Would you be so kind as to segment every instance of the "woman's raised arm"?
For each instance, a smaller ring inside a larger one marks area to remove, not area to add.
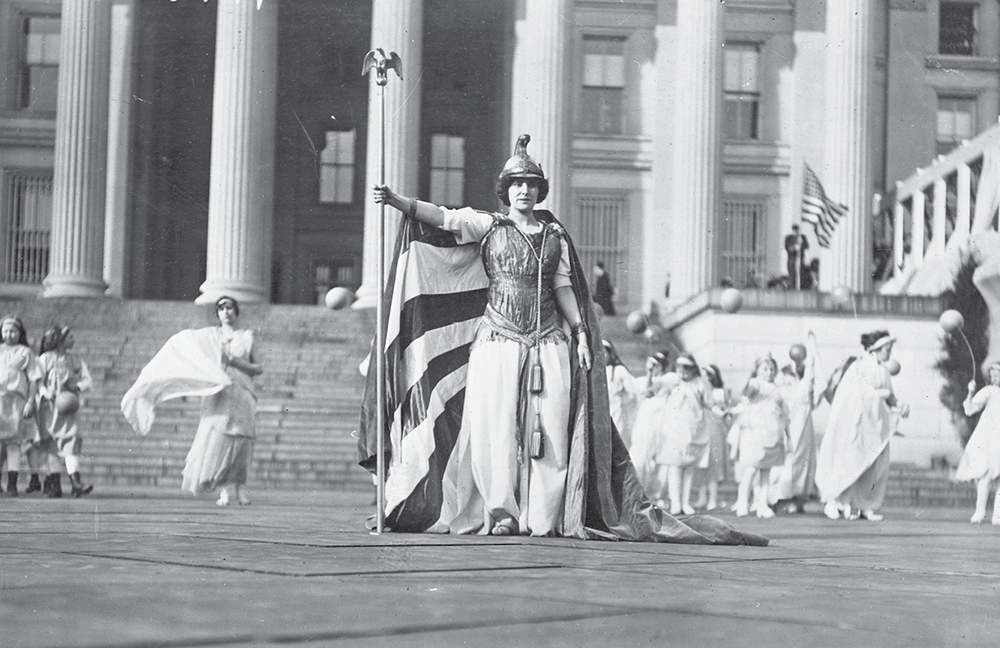
[[[386,185],[377,185],[372,188],[375,203],[381,203],[394,208],[423,223],[441,228],[444,224],[444,212],[442,208],[431,203],[406,197],[396,193]]]

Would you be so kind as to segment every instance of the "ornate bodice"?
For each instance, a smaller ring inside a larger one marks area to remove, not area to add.
[[[486,273],[490,281],[488,293],[488,320],[497,317],[505,324],[525,335],[535,334],[536,316],[540,304],[542,332],[559,325],[559,319],[554,298],[553,279],[559,266],[561,251],[561,230],[547,223],[538,233],[526,234],[511,223],[498,220],[497,224],[484,239],[482,245],[482,257]],[[538,281],[539,262],[541,265],[541,294],[539,300]]]

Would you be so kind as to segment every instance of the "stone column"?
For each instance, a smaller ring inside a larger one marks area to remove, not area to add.
[[[97,297],[103,295],[107,287],[103,279],[104,217],[105,213],[110,39],[110,0],[77,0],[64,3],[62,9],[61,44],[54,165],[52,232],[49,274],[43,282],[43,297]]]
[[[572,23],[573,3],[569,0],[516,0],[514,12],[514,45],[511,79],[511,120],[510,143],[504,159],[513,154],[514,144],[520,134],[529,134],[532,138],[527,151],[541,166],[550,183],[550,193],[540,207],[551,211],[566,224],[573,221],[570,182],[569,126],[572,116],[568,101],[569,83],[567,56],[569,49],[569,27]]]
[[[277,0],[258,3],[246,0],[218,0],[217,34],[214,83],[206,278],[196,303],[212,303],[224,294],[243,302],[261,302],[269,299],[274,183],[277,47]]]
[[[114,0],[111,12],[111,49],[110,62],[107,174],[103,276],[108,286],[108,294],[118,297],[125,296],[125,272],[126,243],[130,237],[127,215],[131,157],[132,93],[132,70],[134,54],[135,12],[135,0]]]
[[[723,8],[722,2],[699,0],[679,0],[677,7],[677,29],[676,106],[674,126],[674,156],[672,228],[674,233],[670,256],[671,274],[671,301],[684,300],[717,283],[718,252],[717,235],[721,202],[722,152],[721,121],[722,99]]]
[[[827,292],[838,286],[845,286],[856,292],[871,290],[872,229],[871,218],[872,172],[871,109],[874,60],[872,35],[876,3],[865,0],[838,0],[826,3],[827,17],[827,48],[825,140],[825,168],[820,178],[830,199],[847,205],[849,211],[841,220],[833,235],[828,253],[821,257],[820,288]]]
[[[393,70],[388,70],[388,82],[385,88],[385,181],[393,190],[406,196],[418,197],[419,167],[423,10],[423,0],[373,0],[371,49],[381,48],[385,53],[396,52],[402,61],[402,80]],[[370,89],[368,107],[363,265],[362,282],[354,308],[374,308],[377,294],[378,232],[379,207],[372,200],[372,186],[378,182],[380,171],[381,89],[375,82],[373,71],[368,81]],[[385,232],[386,270],[398,231],[401,215],[393,208],[386,208]],[[363,61],[357,61],[357,68],[360,74]]]

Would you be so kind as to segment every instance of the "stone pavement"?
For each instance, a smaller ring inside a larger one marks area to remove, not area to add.
[[[371,536],[362,525],[371,508],[369,495],[257,490],[252,506],[225,508],[172,491],[103,488],[80,500],[0,499],[0,648],[66,647],[337,646],[538,646],[810,646],[996,646],[1000,638],[1000,527],[969,525],[970,510],[888,508],[883,523],[828,521],[818,511],[768,520],[724,518],[744,528],[770,535],[775,543],[767,548],[694,546],[544,539],[391,534]]]

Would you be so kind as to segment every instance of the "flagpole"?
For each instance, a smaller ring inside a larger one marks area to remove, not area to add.
[[[376,525],[375,534],[384,534],[385,510],[385,438],[386,434],[385,421],[386,397],[385,386],[385,317],[384,312],[385,276],[385,202],[379,202],[377,233],[376,293],[376,330],[375,343],[376,385]],[[376,82],[379,87],[380,117],[379,148],[379,174],[378,183],[380,187],[385,185],[385,169],[386,113],[385,90],[388,80],[388,69],[393,68],[401,79],[401,61],[394,51],[387,58],[382,49],[378,48],[366,54],[362,74],[366,74],[373,68],[376,72]]]

